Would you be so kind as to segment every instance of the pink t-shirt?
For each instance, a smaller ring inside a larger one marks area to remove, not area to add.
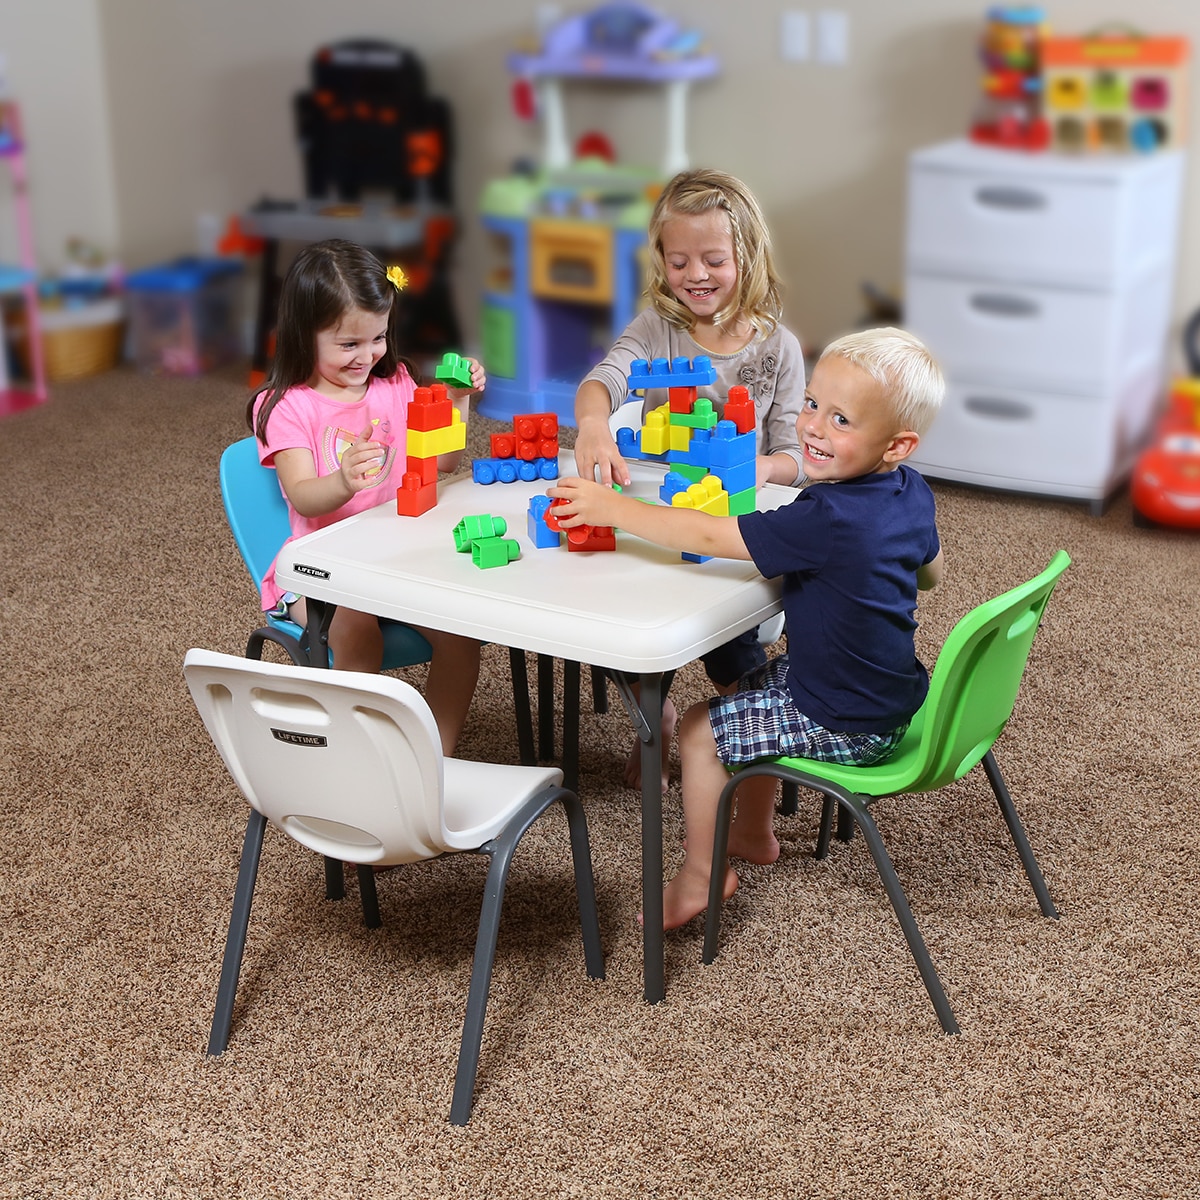
[[[350,403],[334,400],[303,384],[289,389],[280,399],[267,418],[266,443],[258,442],[260,462],[273,467],[276,452],[299,447],[311,451],[318,477],[337,472],[343,451],[371,425],[372,439],[386,444],[383,466],[371,484],[333,512],[316,517],[302,516],[288,503],[292,539],[324,527],[353,514],[394,499],[406,466],[407,412],[416,384],[402,365],[389,380],[372,376],[363,399]],[[263,611],[273,608],[284,593],[274,581],[274,562],[261,583]]]

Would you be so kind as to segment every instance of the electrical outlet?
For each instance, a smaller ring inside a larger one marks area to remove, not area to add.
[[[794,10],[781,13],[780,21],[780,51],[782,60],[792,62],[807,62],[811,57],[811,24],[809,14],[804,11]]]
[[[816,13],[816,61],[828,65],[845,65],[848,60],[849,21],[847,12],[840,10],[821,10]]]

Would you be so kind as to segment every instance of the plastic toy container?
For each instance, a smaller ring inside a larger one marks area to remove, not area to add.
[[[228,259],[185,258],[130,274],[125,281],[129,317],[128,358],[144,371],[189,376],[204,373],[238,358],[241,352],[242,263]]]

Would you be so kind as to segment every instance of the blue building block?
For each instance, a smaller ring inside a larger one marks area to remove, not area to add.
[[[513,483],[519,480],[529,482],[540,480],[552,480],[558,478],[558,468],[557,459],[537,458],[531,460],[478,458],[472,461],[472,478],[475,483],[485,485],[496,483]]]
[[[748,462],[754,463],[756,455],[756,436],[753,430],[743,434],[738,434],[736,425],[731,421],[719,421],[712,434],[710,448],[710,466],[716,473],[720,473],[720,468],[739,465]]]
[[[536,495],[530,498],[527,519],[527,529],[529,538],[535,548],[558,548],[561,544],[561,534],[549,529],[545,522],[545,516],[551,504],[550,496]]]
[[[711,460],[710,447],[712,439],[711,431],[704,429],[694,429],[686,451],[672,450],[667,453],[667,461],[672,464],[685,464],[691,467],[707,470],[711,469]]]
[[[646,453],[642,448],[641,432],[625,427],[617,430],[616,442],[619,452],[623,458],[645,461],[662,462],[669,461],[666,453],[657,455]]]
[[[659,490],[659,496],[664,504],[670,505],[675,494],[686,491],[693,481],[686,476],[677,472],[669,471],[665,476]]]
[[[710,473],[720,479],[724,488],[730,495],[747,490],[754,490],[756,486],[757,474],[756,461],[721,467],[712,467]]]
[[[633,360],[627,381],[630,391],[636,391],[651,388],[709,386],[716,382],[716,371],[709,356],[699,356],[690,361],[685,357],[678,357],[669,361],[662,357],[649,362],[644,359]]]

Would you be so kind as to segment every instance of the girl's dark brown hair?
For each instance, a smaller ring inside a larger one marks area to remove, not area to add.
[[[370,374],[388,379],[402,363],[417,381],[415,367],[400,355],[395,341],[400,308],[395,302],[396,290],[378,259],[361,245],[344,239],[332,239],[308,245],[296,257],[283,280],[277,314],[274,360],[264,385],[253,394],[246,409],[247,424],[265,445],[267,421],[273,409],[287,389],[308,382],[316,368],[316,333],[334,327],[346,313],[356,308],[374,314],[388,314],[387,349]],[[255,420],[254,406],[265,396]]]

